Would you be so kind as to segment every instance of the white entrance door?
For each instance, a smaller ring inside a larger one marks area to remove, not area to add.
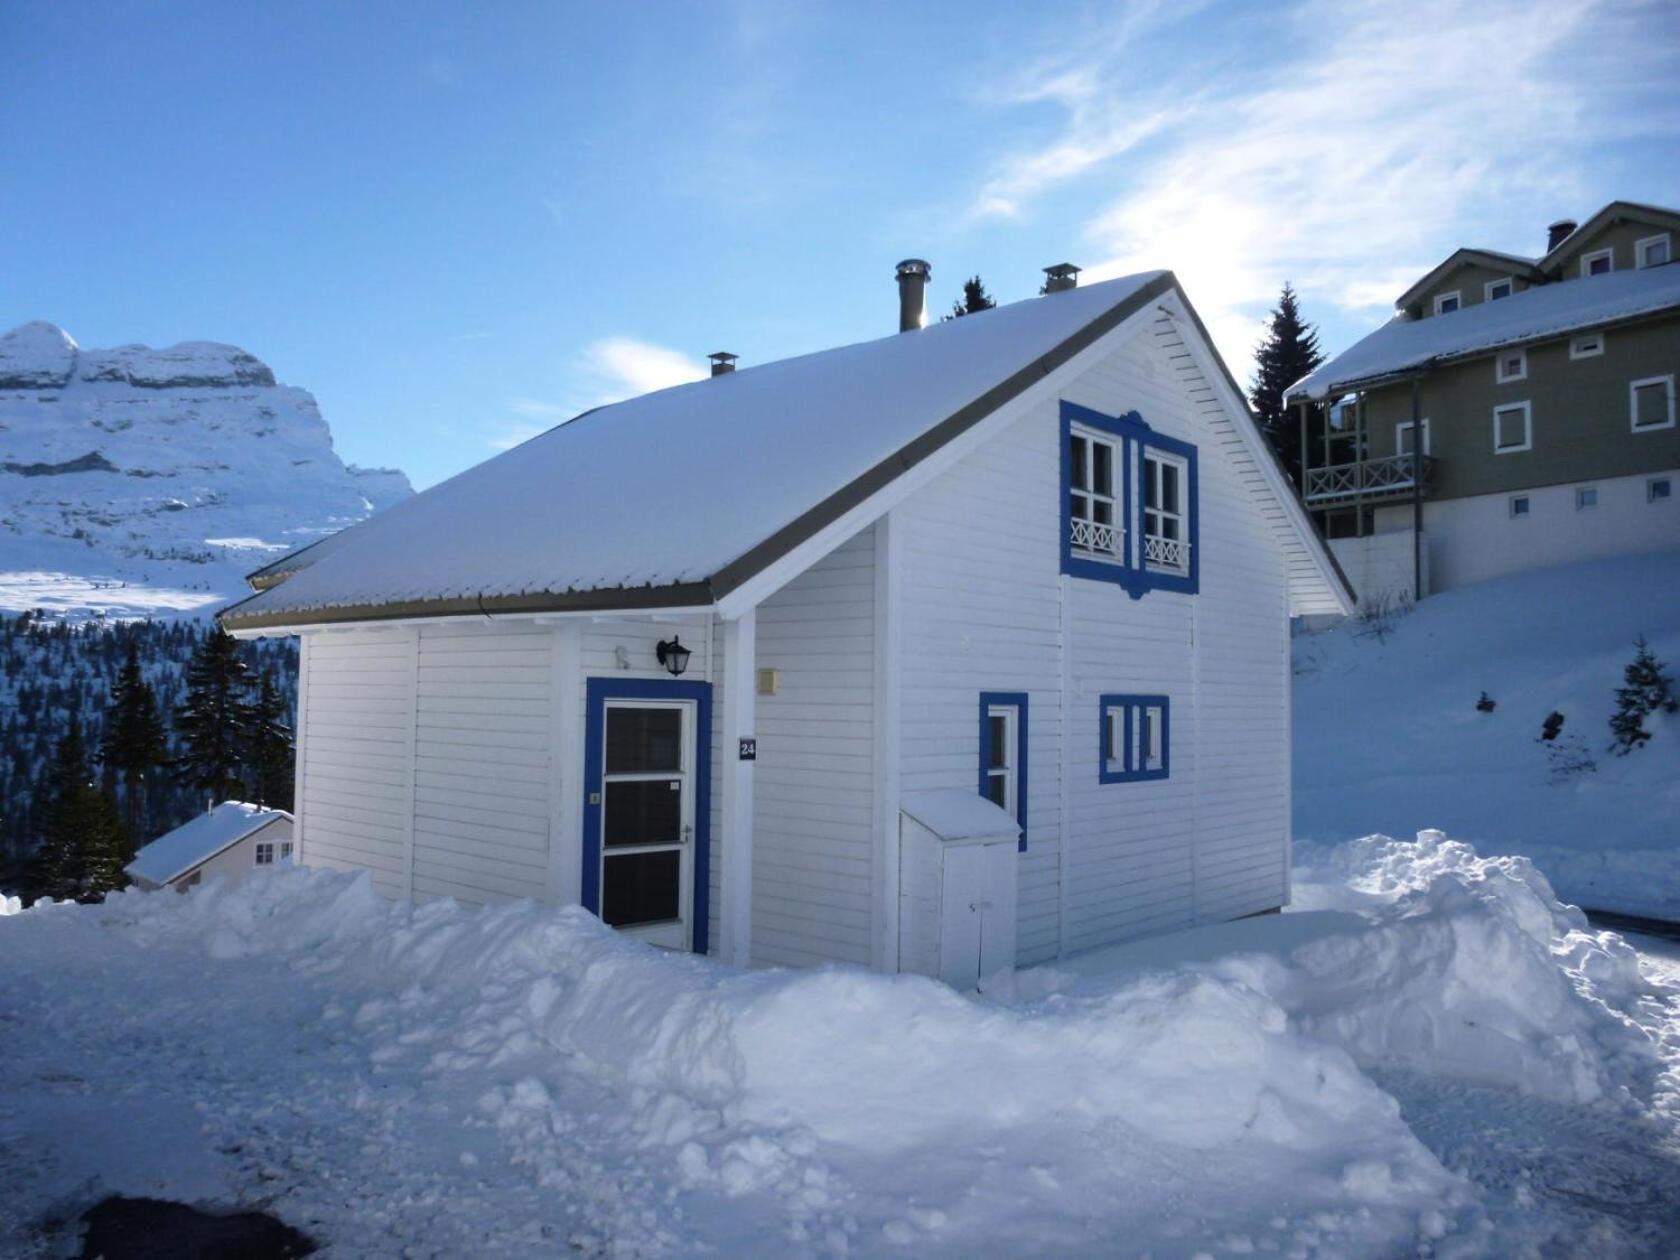
[[[692,946],[693,869],[695,792],[695,704],[691,701],[608,701],[605,709],[601,812],[601,853],[599,903],[604,923],[660,945],[685,950]]]

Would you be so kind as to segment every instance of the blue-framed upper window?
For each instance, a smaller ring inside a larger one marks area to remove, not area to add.
[[[1137,599],[1151,589],[1196,593],[1199,586],[1198,470],[1196,446],[1155,433],[1135,411],[1114,418],[1074,403],[1061,403],[1062,520],[1061,541],[1062,572],[1073,576],[1116,583]]]
[[[1105,694],[1100,697],[1099,780],[1104,783],[1165,779],[1170,775],[1170,701],[1166,695],[1125,695]]]
[[[1025,852],[1028,846],[1027,819],[1028,789],[1028,698],[1025,692],[982,692],[979,699],[979,793],[1017,819],[1020,828],[1018,850]]]

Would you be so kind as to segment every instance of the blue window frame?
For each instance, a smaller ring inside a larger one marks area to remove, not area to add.
[[[1021,829],[1018,844],[1019,851],[1026,852],[1028,845],[1027,820],[1028,812],[1028,695],[1024,692],[981,692],[979,699],[979,748],[978,789],[980,794],[1014,815]]]
[[[582,905],[594,914],[601,915],[601,813],[606,707],[609,700],[683,700],[695,703],[694,745],[694,830],[692,858],[691,950],[706,954],[709,935],[709,897],[710,751],[712,687],[710,682],[592,677],[586,682],[586,712],[582,865]]]
[[[1076,577],[1118,584],[1136,599],[1152,589],[1195,594],[1199,588],[1198,466],[1196,446],[1154,432],[1136,411],[1115,418],[1066,401],[1061,404],[1061,572]]]
[[[1099,755],[1099,782],[1108,783],[1167,779],[1170,773],[1170,701],[1166,695],[1107,694],[1100,696]]]

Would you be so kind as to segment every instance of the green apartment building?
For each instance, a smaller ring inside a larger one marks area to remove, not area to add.
[[[1546,254],[1535,258],[1461,247],[1399,297],[1395,318],[1289,389],[1303,426],[1303,496],[1362,600],[1426,595],[1525,568],[1680,546],[1680,430],[1676,424],[1676,379],[1680,372],[1680,211],[1615,201],[1580,224],[1566,219],[1550,226]]]

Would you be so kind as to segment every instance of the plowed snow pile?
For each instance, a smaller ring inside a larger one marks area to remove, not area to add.
[[[580,910],[385,903],[360,878],[300,869],[186,895],[123,893],[99,907],[48,907],[0,917],[0,1186],[9,1204],[0,1251],[75,1247],[32,1226],[117,1190],[231,1205],[259,1202],[347,1254],[521,1254],[574,1247],[586,1254],[858,1255],[1391,1254],[1484,1255],[1499,1251],[1477,1186],[1443,1168],[1365,1071],[1393,1065],[1506,1087],[1570,1105],[1650,1110],[1660,1065],[1648,1018],[1665,1000],[1614,938],[1586,935],[1537,880],[1427,837],[1413,849],[1374,840],[1323,858],[1339,874],[1342,909],[1203,930],[1248,935],[1228,947],[1199,933],[1021,975],[990,998],[965,998],[929,981],[846,970],[742,972],[623,940]]]

